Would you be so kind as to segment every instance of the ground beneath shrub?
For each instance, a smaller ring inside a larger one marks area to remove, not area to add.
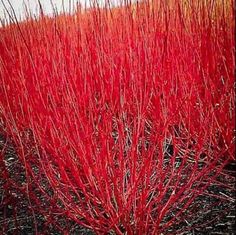
[[[204,205],[217,204],[210,209],[201,214],[201,210],[196,210],[195,218],[196,216],[195,229],[189,229],[189,227],[194,225],[190,224],[187,217],[181,220],[183,221],[176,226],[172,226],[167,232],[168,234],[189,235],[205,234],[214,235],[220,234],[223,235],[234,235],[236,230],[235,219],[236,214],[235,207],[235,201],[236,197],[235,192],[235,161],[226,166],[224,170],[225,176],[219,176],[219,180],[232,187],[231,189],[221,188],[218,186],[212,186],[207,189],[209,193],[226,196],[230,199],[219,203],[218,199],[203,195],[197,198],[194,203],[190,206],[189,210],[194,210],[199,207],[204,207]],[[7,234],[26,234],[28,235],[36,233],[36,229],[39,234],[49,234],[58,235],[62,234],[56,228],[51,225],[46,223],[45,215],[39,213],[32,215],[29,200],[22,194],[13,187],[7,187],[7,182],[2,178],[0,178],[0,233]],[[4,163],[11,176],[10,177],[18,181],[24,181],[24,174],[21,173],[22,168],[11,144],[8,144],[2,135],[0,135],[0,151],[4,151]],[[64,217],[59,218],[60,220],[60,224],[72,235],[78,234],[85,235],[91,235],[95,234],[93,231],[75,224]],[[3,167],[0,162],[0,175],[3,174]],[[205,223],[208,221],[210,222],[202,228],[198,226]]]

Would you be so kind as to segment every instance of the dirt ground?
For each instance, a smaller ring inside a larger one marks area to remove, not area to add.
[[[181,223],[171,227],[166,232],[166,234],[187,235],[199,235],[204,234],[215,235],[219,234],[224,235],[233,235],[236,231],[235,218],[236,214],[235,205],[235,201],[236,197],[235,192],[235,161],[225,166],[224,171],[225,175],[221,175],[218,180],[231,187],[228,188],[222,188],[219,186],[211,186],[206,190],[210,193],[220,195],[227,196],[229,200],[224,201],[204,195],[197,198],[193,204],[187,209],[184,219],[180,217]],[[12,187],[7,187],[7,181],[0,177],[0,234],[18,234],[22,235],[35,234],[48,234],[59,235],[64,233],[59,232],[56,227],[46,223],[45,214],[36,213],[38,214],[32,213],[30,202],[22,193]],[[4,173],[2,164],[5,164],[5,168],[10,173],[10,177],[17,178],[18,181],[24,182],[25,178],[22,168],[11,144],[6,145],[6,141],[1,134],[0,137],[0,151],[4,152],[3,157],[3,161],[0,162],[0,175]],[[60,218],[60,224],[72,235],[78,234],[87,235],[91,235],[96,234],[92,231],[78,225],[62,216]],[[192,211],[195,211],[195,221],[188,220],[188,214],[192,213]],[[209,209],[204,211],[204,206],[201,205],[214,205]],[[205,224],[207,220],[209,222]]]

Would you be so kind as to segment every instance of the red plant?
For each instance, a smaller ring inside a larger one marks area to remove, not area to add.
[[[194,219],[194,211],[191,206],[198,197],[207,193],[208,186],[214,185],[224,166],[234,157],[235,102],[234,97],[234,16],[233,1],[164,1],[160,0],[131,4],[126,3],[123,7],[110,8],[108,4],[103,8],[95,7],[84,11],[80,9],[72,16],[63,15],[50,18],[42,15],[40,19],[7,25],[0,29],[0,115],[2,119],[1,130],[5,138],[10,138],[23,173],[21,182],[19,172],[10,174],[2,153],[1,157],[2,177],[8,182],[3,186],[7,191],[11,186],[27,197],[33,214],[40,210],[48,223],[54,223],[58,229],[66,230],[58,220],[61,215],[65,216],[82,225],[104,234],[111,231],[121,234],[155,234],[168,233],[171,227],[180,224],[188,216]],[[222,195],[210,195],[226,200]],[[213,205],[205,205],[205,211]],[[192,227],[199,225],[193,223]]]

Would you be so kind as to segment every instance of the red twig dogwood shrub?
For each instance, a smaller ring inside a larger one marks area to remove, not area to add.
[[[194,210],[191,206],[198,197],[208,193],[207,188],[215,183],[223,168],[234,157],[234,128],[235,111],[234,88],[234,11],[233,1],[197,1],[193,0],[179,1],[166,1],[158,0],[132,4],[126,2],[122,7],[111,8],[108,1],[104,8],[95,7],[85,10],[79,8],[74,16],[62,15],[51,18],[41,15],[40,19],[34,20],[30,18],[24,22],[6,25],[0,29],[0,102],[1,132],[5,139],[11,141],[19,166],[15,172],[9,170],[9,158],[4,157],[4,147],[1,148],[1,175],[5,180],[4,189],[14,188],[28,200],[33,217],[38,210],[43,214],[45,221],[53,224],[63,232],[67,229],[60,224],[59,217],[64,216],[99,233],[104,234],[112,231],[118,234],[155,234],[168,233],[168,229],[194,217]],[[187,227],[199,226],[192,221]],[[225,200],[223,195],[210,195]],[[208,210],[213,205],[204,205],[204,210]]]

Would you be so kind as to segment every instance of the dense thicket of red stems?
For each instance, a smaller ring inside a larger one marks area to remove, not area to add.
[[[112,230],[119,234],[160,234],[173,224],[178,223],[181,216],[199,195],[203,195],[207,187],[215,182],[217,176],[234,155],[235,108],[234,77],[235,58],[233,1],[197,1],[193,0],[179,1],[167,1],[157,0],[111,8],[107,5],[103,8],[79,9],[72,17],[65,14],[51,18],[42,15],[38,20],[28,19],[24,22],[7,25],[0,29],[0,105],[1,131],[3,135],[11,140],[24,172],[22,181],[10,176],[6,165],[0,174],[7,182],[5,189],[11,184],[30,199],[33,210],[44,213],[50,223],[55,223],[54,216],[61,214],[102,234]],[[4,166],[4,155],[2,153],[0,165]],[[45,207],[45,201],[49,202]]]

